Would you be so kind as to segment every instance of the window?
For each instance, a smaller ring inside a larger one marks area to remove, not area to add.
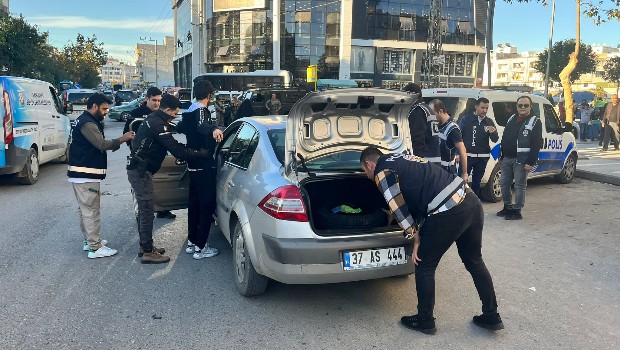
[[[545,131],[552,133],[557,133],[560,129],[560,121],[552,105],[548,104],[544,104],[543,107],[544,111]]]
[[[505,127],[509,118],[517,113],[516,102],[493,102],[492,104],[493,114],[495,118],[496,123],[501,126]],[[532,113],[536,116],[541,116],[540,111],[538,103],[533,103],[532,108]]]
[[[56,95],[54,89],[51,87],[49,87],[52,98],[54,104],[57,111],[57,112],[62,113],[63,113],[60,103],[57,96]]]
[[[230,148],[228,162],[241,168],[246,169],[256,149],[258,142],[258,135],[255,129],[250,124],[244,124],[236,136]]]
[[[271,144],[277,158],[281,164],[284,164],[285,154],[285,139],[286,141],[285,133],[286,129],[274,129],[267,132]]]

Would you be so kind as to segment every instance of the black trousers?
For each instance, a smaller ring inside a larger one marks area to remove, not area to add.
[[[471,183],[471,188],[474,193],[480,198],[480,186],[481,180],[484,175],[487,163],[488,163],[489,157],[468,157],[467,161],[468,167],[467,172],[472,176]]]
[[[154,212],[153,181],[152,183],[153,174],[147,171],[142,178],[139,175],[139,171],[137,170],[127,170],[128,178],[134,193],[138,208],[138,214],[137,218],[140,243],[145,252],[151,252],[153,245],[152,235],[153,231]]]
[[[459,255],[467,270],[471,274],[482,304],[482,313],[489,314],[497,312],[497,303],[492,278],[484,263],[481,253],[482,234],[484,221],[483,209],[480,200],[470,190],[461,204],[447,211],[427,217],[420,231],[420,246],[417,254],[421,260],[415,268],[415,277],[418,300],[418,314],[425,318],[432,318],[435,302],[435,272],[439,261],[452,244],[456,242]]]
[[[203,249],[207,242],[216,206],[216,194],[215,169],[207,169],[209,170],[193,171],[189,172],[190,179],[189,192],[188,225],[188,240],[197,246],[198,248]]]
[[[606,125],[604,134],[603,143],[603,150],[607,150],[609,145],[610,141],[614,143],[614,148],[617,149],[619,148],[619,142],[618,123],[611,122]]]

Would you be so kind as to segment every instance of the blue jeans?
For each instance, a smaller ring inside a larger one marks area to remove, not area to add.
[[[581,141],[585,141],[587,137],[588,133],[587,132],[588,128],[588,124],[586,123],[579,123],[580,131],[580,139]]]
[[[512,158],[504,157],[501,162],[501,173],[500,184],[504,206],[509,209],[519,211],[524,207],[525,199],[525,193],[527,185],[527,173],[524,168],[525,164],[518,163],[516,158]],[[512,199],[511,186],[514,179],[515,195],[515,203],[512,205]]]

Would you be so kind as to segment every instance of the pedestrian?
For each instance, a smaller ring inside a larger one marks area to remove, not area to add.
[[[485,172],[487,164],[490,158],[490,141],[497,142],[499,138],[496,126],[492,119],[486,117],[489,106],[489,100],[483,97],[476,100],[474,113],[463,117],[459,123],[467,153],[467,172],[471,177],[471,187],[473,192],[480,198],[480,184]]]
[[[564,97],[561,97],[557,106],[558,108],[558,112],[562,127],[563,126],[565,126],[566,122],[566,114],[565,101]]]
[[[584,99],[580,107],[580,120],[579,124],[580,128],[580,140],[585,141],[589,134],[588,130],[590,127],[593,110]]]
[[[607,151],[611,139],[613,141],[615,150],[618,151],[619,149],[619,132],[620,112],[619,103],[617,94],[613,94],[611,98],[611,103],[608,103],[605,109],[604,116],[605,128],[605,132],[602,151]]]
[[[413,241],[412,259],[415,265],[415,279],[418,302],[416,315],[401,317],[401,322],[405,327],[428,334],[433,334],[437,331],[433,314],[435,299],[435,272],[440,259],[455,241],[459,255],[472,278],[482,304],[482,315],[472,317],[475,325],[492,330],[503,330],[503,324],[499,313],[492,278],[482,258],[481,250],[484,219],[484,212],[480,201],[467,186],[464,180],[441,169],[427,160],[414,155],[394,154],[383,155],[376,147],[370,146],[363,151],[360,157],[361,166],[368,178],[374,181],[383,194],[391,212],[396,217],[405,237]]]
[[[140,248],[138,255],[144,264],[157,263],[166,263],[171,259],[163,254],[166,249],[153,246],[153,223],[154,217],[153,176],[159,169],[168,151],[177,159],[184,160],[207,157],[206,151],[193,150],[178,142],[172,136],[173,127],[170,123],[176,116],[180,107],[180,101],[172,95],[167,94],[162,97],[160,108],[148,115],[139,128],[132,146],[130,158],[127,167],[128,179],[134,192],[138,205]]]
[[[105,179],[107,170],[107,150],[119,150],[121,144],[134,139],[134,133],[130,131],[125,133],[119,139],[106,140],[102,122],[109,109],[111,102],[106,96],[100,93],[95,93],[88,98],[86,105],[87,109],[73,122],[69,143],[68,166],[68,180],[72,185],[79,206],[80,226],[84,238],[83,250],[88,252],[88,258],[98,258],[116,255],[118,250],[107,247],[107,240],[100,240],[100,182]]]
[[[276,94],[272,92],[271,97],[271,99],[266,102],[266,107],[271,115],[278,115],[281,108],[281,103]]]
[[[428,106],[424,101],[422,97],[422,91],[419,85],[412,83],[408,83],[402,90],[417,94],[417,99],[413,104],[409,112],[408,119],[412,144],[413,154],[420,157],[424,157],[432,163],[441,164],[439,133],[438,122],[436,117]]]
[[[251,101],[249,95],[245,95],[248,96],[242,100],[236,115],[235,120],[246,117],[250,117],[255,115]]]
[[[214,105],[216,113],[216,123],[218,127],[223,127],[225,124],[224,118],[225,108],[224,102],[222,101],[221,97],[217,96],[214,102]]]
[[[231,104],[231,113],[232,121],[236,120],[239,107],[241,103],[241,102],[236,94],[232,97]]]
[[[468,178],[467,170],[468,166],[467,152],[463,140],[461,132],[457,124],[451,121],[451,117],[446,111],[445,103],[438,99],[434,99],[429,104],[430,109],[433,111],[438,121],[440,143],[441,165],[443,168],[451,173],[461,176],[467,184]]]
[[[527,175],[537,167],[538,156],[542,143],[542,127],[539,117],[532,114],[532,99],[527,96],[520,96],[517,101],[517,113],[509,118],[503,132],[501,143],[501,173],[500,184],[504,205],[503,209],[496,214],[503,217],[507,220],[522,220],[521,210],[525,203],[525,193],[527,185]],[[512,201],[511,186],[514,180],[515,200],[514,205]]]
[[[216,256],[219,252],[217,248],[209,247],[207,242],[216,207],[216,165],[213,157],[217,143],[222,141],[223,135],[222,131],[208,121],[209,112],[207,108],[214,89],[208,80],[199,80],[194,83],[193,89],[196,100],[189,108],[187,112],[182,114],[182,119],[177,126],[177,131],[186,135],[188,147],[198,150],[206,150],[208,157],[188,160],[187,165],[189,176],[188,237],[186,252],[193,255],[193,259],[201,259]]]

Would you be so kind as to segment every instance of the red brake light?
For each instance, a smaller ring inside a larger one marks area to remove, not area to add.
[[[291,221],[308,222],[308,218],[300,191],[295,185],[288,185],[276,189],[266,196],[258,205],[261,209],[271,216],[277,219]]]

